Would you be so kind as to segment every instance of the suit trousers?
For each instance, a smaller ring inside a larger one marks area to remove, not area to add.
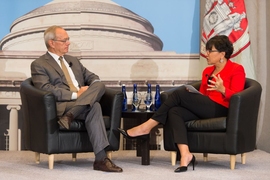
[[[163,124],[168,123],[173,131],[174,140],[176,144],[188,144],[187,135],[187,130],[185,124],[185,122],[192,120],[212,118],[216,117],[227,116],[228,108],[221,105],[217,103],[212,100],[207,96],[199,94],[189,92],[185,87],[181,87],[173,92],[168,98],[160,107],[151,118]]]
[[[85,124],[90,141],[93,147],[94,153],[96,154],[102,150],[104,150],[109,144],[107,136],[101,108],[99,101],[105,92],[105,87],[103,83],[99,82],[94,82],[96,83],[91,84],[87,90],[75,101],[68,102],[66,108],[65,112],[68,112],[73,110],[74,108],[77,111],[81,112],[79,116],[75,117],[77,119],[83,119],[85,120]],[[76,114],[78,113],[73,113]]]
[[[101,106],[100,106],[99,102],[95,102],[92,106],[90,110],[91,111],[86,112],[85,124],[90,141],[93,147],[94,153],[96,154],[105,149],[109,144],[107,136],[104,122],[102,114]]]

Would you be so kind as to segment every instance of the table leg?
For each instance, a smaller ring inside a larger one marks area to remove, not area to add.
[[[140,139],[137,139],[136,146],[136,155],[137,157],[141,157],[142,155],[142,143]]]
[[[137,152],[137,156],[141,156],[141,164],[144,165],[150,165],[150,138],[146,140],[139,139],[141,140],[138,139],[137,141],[138,147],[139,145]],[[140,123],[142,123],[146,121],[148,119],[147,115],[147,113],[145,117],[140,119]]]
[[[139,157],[141,157],[141,164],[144,165],[150,165],[150,139],[145,140],[137,139],[136,148],[136,154],[137,152],[136,156]]]
[[[150,139],[144,140],[137,138],[136,141],[136,155],[137,157],[141,157],[141,164],[144,165],[150,165]],[[137,120],[137,125],[139,125],[143,123],[149,119],[153,114],[155,112],[150,113],[142,112],[137,113],[131,112],[122,112],[122,118],[132,118]]]
[[[145,140],[141,140],[141,159],[142,157],[141,161],[142,165],[150,165],[150,150],[149,145],[150,147],[149,143],[149,139]]]

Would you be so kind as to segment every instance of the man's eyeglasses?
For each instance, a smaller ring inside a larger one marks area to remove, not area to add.
[[[217,50],[206,50],[206,52],[210,54],[210,53],[215,52],[220,52]]]
[[[51,39],[54,41],[63,42],[61,43],[66,43],[70,41],[70,38],[67,38],[63,40]]]

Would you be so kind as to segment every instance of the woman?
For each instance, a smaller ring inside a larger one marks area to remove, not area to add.
[[[174,91],[149,120],[142,124],[126,131],[122,129],[118,130],[127,138],[146,138],[150,132],[152,128],[159,124],[159,123],[164,124],[169,120],[172,127],[174,140],[181,154],[180,165],[174,172],[186,172],[189,164],[192,164],[194,169],[194,165],[196,160],[194,155],[191,154],[189,150],[185,122],[191,120],[212,118],[216,117],[227,116],[227,113],[229,105],[229,101],[232,95],[243,90],[245,82],[245,74],[243,66],[228,60],[233,52],[233,46],[227,36],[221,35],[212,38],[206,43],[207,61],[209,66],[205,68],[202,74],[202,79],[199,91],[203,94],[190,93],[184,86]]]

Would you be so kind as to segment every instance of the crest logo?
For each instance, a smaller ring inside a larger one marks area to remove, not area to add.
[[[245,32],[248,35],[248,24],[245,7],[244,1],[238,0],[207,0],[206,5],[205,13],[202,32],[201,55],[205,57],[205,45],[208,40],[212,37],[218,35],[224,35],[228,36],[230,40],[234,45],[235,51],[232,57],[240,53],[243,49],[249,45],[249,37],[250,36],[245,36]],[[237,42],[241,40],[241,44]],[[243,46],[243,39],[245,43]]]

